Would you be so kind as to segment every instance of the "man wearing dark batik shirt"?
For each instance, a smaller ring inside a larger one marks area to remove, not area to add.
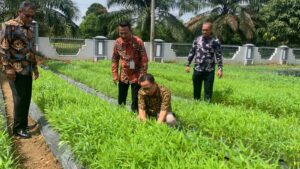
[[[13,133],[20,136],[24,138],[30,137],[30,135],[27,131],[28,125],[28,116],[30,103],[31,99],[32,89],[32,78],[37,79],[39,75],[35,55],[35,47],[33,33],[32,23],[35,12],[34,6],[28,1],[24,1],[21,5],[19,9],[19,16],[15,19],[10,20],[4,23],[2,26],[0,37],[0,47],[4,55],[1,59],[3,66],[3,71],[7,77],[12,91],[14,103],[14,116]]]
[[[218,67],[218,77],[221,78],[223,74],[222,71],[222,66],[223,58],[221,50],[220,42],[216,39],[212,37],[212,23],[208,22],[205,22],[202,27],[202,36],[197,37],[192,44],[192,48],[188,56],[188,62],[186,65],[186,72],[189,73],[190,71],[190,65],[194,59],[195,61],[193,79],[193,86],[194,90],[193,91],[195,100],[200,100],[201,96],[202,83],[204,82],[204,100],[210,102],[212,97],[213,92],[213,88],[215,69],[215,65],[217,61]]]

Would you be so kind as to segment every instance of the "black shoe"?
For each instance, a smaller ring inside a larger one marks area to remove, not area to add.
[[[22,129],[16,132],[14,132],[14,134],[21,137],[22,138],[29,138],[32,136],[26,131],[28,130]]]

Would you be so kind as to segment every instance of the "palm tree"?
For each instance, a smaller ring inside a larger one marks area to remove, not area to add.
[[[150,25],[151,19],[150,14],[151,0],[108,0],[108,4],[107,4],[109,8],[113,6],[120,6],[123,8],[119,11],[111,12],[107,15],[103,16],[109,21],[107,24],[110,32],[110,36],[113,36],[118,23],[122,20],[129,20],[133,23],[136,33],[140,35],[144,40],[149,40],[150,34]],[[169,11],[176,8],[176,0],[160,0],[156,2],[156,16],[155,20],[156,24],[156,27],[163,27],[167,28],[167,29],[170,34],[156,34],[156,38],[161,38],[166,40],[170,39],[170,37],[179,41],[185,41],[190,32],[184,25],[180,20],[178,20],[176,16],[172,15]]]
[[[225,1],[221,0],[192,0],[192,4],[182,0],[178,4],[180,7],[180,13],[182,14],[186,12],[194,12],[196,13],[200,11],[199,15],[189,22],[187,26],[194,31],[196,28],[199,29],[199,27],[205,20],[209,20],[213,21],[215,35],[224,41],[230,41],[234,35],[238,34],[242,36],[248,42],[252,41],[255,35],[255,18],[260,6],[268,0],[229,0]],[[207,15],[201,13],[205,9],[209,9],[209,14]]]
[[[77,13],[78,9],[75,3],[71,0],[31,0],[32,3],[35,4],[37,10],[36,12],[36,16],[35,20],[39,23],[40,29],[40,35],[44,36],[45,35],[61,35],[67,30],[66,28],[70,27],[74,33],[78,27],[73,20],[79,19]],[[0,18],[2,22],[9,19],[14,18],[18,15],[18,11],[19,5],[24,0],[14,0],[16,1],[8,0],[2,0],[0,3],[1,14],[2,18]]]

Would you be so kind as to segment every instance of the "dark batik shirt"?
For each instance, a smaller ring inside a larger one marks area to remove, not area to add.
[[[155,94],[153,95],[148,95],[142,90],[144,89],[140,89],[138,93],[138,107],[146,112],[146,114],[151,116],[155,116],[161,112],[159,111],[165,111],[170,112],[172,111],[171,106],[171,93],[169,90],[162,86],[158,85],[158,88]]]
[[[31,75],[33,71],[37,70],[37,64],[35,54],[35,47],[33,33],[33,27],[26,27],[19,17],[8,21],[3,24],[2,23],[0,37],[0,45],[3,55],[1,59],[3,66],[3,70],[13,69],[16,73],[26,75]]]
[[[221,46],[219,40],[211,37],[206,38],[202,36],[198,36],[194,41],[192,45],[192,48],[189,53],[188,58],[188,63],[185,65],[190,66],[191,62],[192,63],[193,59],[195,64],[194,69],[195,71],[204,72],[211,72],[215,70],[215,65],[217,61],[218,67],[220,69],[222,69],[223,55],[222,57]]]

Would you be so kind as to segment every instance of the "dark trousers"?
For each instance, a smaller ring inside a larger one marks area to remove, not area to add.
[[[193,85],[194,99],[196,100],[200,100],[201,96],[202,85],[204,81],[204,100],[210,102],[212,97],[213,92],[214,76],[215,75],[214,71],[210,72],[202,72],[194,71],[193,78]]]
[[[119,86],[118,97],[118,101],[119,105],[126,105],[126,100],[128,92],[128,91],[130,84],[122,83],[124,82],[119,82],[118,88]],[[140,85],[137,83],[133,83],[132,82],[131,87],[132,102],[131,107],[132,111],[137,112],[138,110],[138,92],[140,88]]]
[[[16,132],[22,129],[26,129],[28,125],[28,115],[32,92],[32,77],[30,76],[21,75],[17,74],[16,76],[16,80],[15,81],[9,80],[9,82],[12,92],[14,103],[14,118],[13,131]]]

